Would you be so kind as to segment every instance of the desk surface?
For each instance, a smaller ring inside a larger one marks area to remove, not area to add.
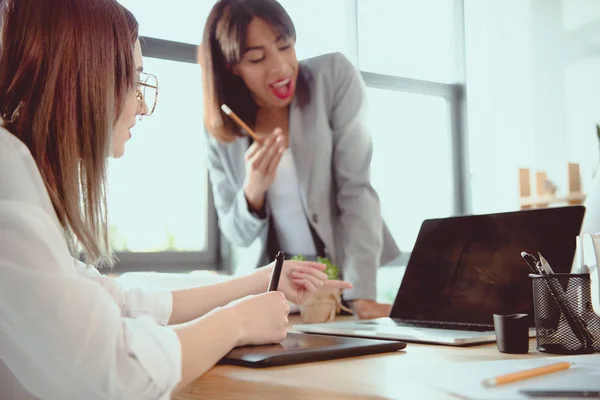
[[[406,349],[398,352],[287,366],[259,369],[231,366],[216,366],[188,387],[173,397],[175,400],[212,399],[244,400],[259,399],[311,400],[322,399],[412,399],[420,398],[457,399],[426,384],[428,367],[459,362],[487,361],[551,356],[537,351],[535,339],[531,339],[529,353],[524,355],[511,355],[498,352],[495,343],[466,347],[458,347],[409,343]],[[299,323],[298,316],[290,316],[290,324]]]

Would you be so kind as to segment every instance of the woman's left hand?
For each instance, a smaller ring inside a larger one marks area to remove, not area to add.
[[[340,280],[329,280],[326,274],[323,272],[326,268],[325,264],[309,261],[286,260],[283,264],[279,284],[277,290],[283,292],[287,300],[297,305],[303,305],[319,288],[338,289],[348,289],[352,288],[352,284],[348,282]],[[274,266],[274,261],[265,268],[269,275],[269,279]]]

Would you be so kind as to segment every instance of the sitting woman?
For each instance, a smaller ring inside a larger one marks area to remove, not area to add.
[[[290,17],[276,0],[219,0],[213,8],[206,23],[199,55],[203,76],[205,126],[209,134],[209,169],[221,232],[235,246],[248,246],[258,239],[261,251],[257,265],[272,257],[280,248],[288,254],[313,258],[322,257],[330,259],[354,287],[343,295],[360,318],[389,316],[390,305],[376,303],[376,279],[378,267],[397,257],[399,250],[382,220],[378,196],[370,182],[370,165],[372,154],[372,142],[365,120],[366,90],[359,73],[342,54],[329,54],[298,62],[295,51],[296,32]],[[256,140],[250,137],[220,110],[231,110],[255,132]]]
[[[249,275],[215,285],[184,290],[151,293],[138,289],[125,291],[114,279],[100,274],[91,264],[112,265],[107,226],[105,187],[107,156],[121,157],[137,116],[149,113],[142,94],[142,62],[137,23],[133,16],[114,0],[4,0],[0,2],[1,39],[0,46],[0,242],[0,399],[164,399],[202,375],[235,346],[279,342],[286,336],[288,301],[302,304],[318,287],[347,288],[352,285],[339,281],[327,281],[322,263],[285,261],[278,291],[265,293],[273,265],[263,266]],[[87,265],[73,258],[83,253]]]

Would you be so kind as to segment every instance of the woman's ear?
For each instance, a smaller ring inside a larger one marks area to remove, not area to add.
[[[239,76],[240,76],[240,74],[238,64],[236,64],[232,66],[229,64],[228,63],[228,68],[234,75]]]

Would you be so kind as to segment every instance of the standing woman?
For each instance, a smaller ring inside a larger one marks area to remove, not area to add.
[[[370,165],[372,154],[372,142],[365,120],[366,92],[359,73],[342,54],[329,54],[298,62],[295,51],[296,33],[290,17],[276,0],[219,0],[213,8],[206,23],[199,55],[203,76],[205,127],[209,134],[209,169],[221,231],[233,245],[248,246],[258,238],[261,248],[261,258],[256,264],[272,258],[279,248],[292,255],[329,257],[340,268],[345,279],[353,284],[353,289],[344,293],[345,300],[350,301],[356,314],[362,318],[389,316],[390,305],[376,303],[376,268],[398,256],[399,251],[381,218],[378,196],[370,182]],[[224,103],[257,133],[257,141],[250,138],[220,110]]]
[[[72,255],[83,253],[88,264],[112,264],[107,225],[105,189],[107,157],[122,157],[137,116],[150,114],[155,103],[147,104],[142,91],[148,81],[144,76],[136,18],[114,0],[0,0],[0,254],[0,399],[166,399],[208,370],[235,346],[279,342],[286,336],[288,301],[301,304],[319,287],[348,288],[345,282],[326,281],[323,265],[309,262],[284,262],[278,292],[265,293],[273,265],[257,269],[252,274],[214,285],[175,291],[148,292],[140,289],[125,290],[113,278],[101,275],[94,267],[74,259]]]

